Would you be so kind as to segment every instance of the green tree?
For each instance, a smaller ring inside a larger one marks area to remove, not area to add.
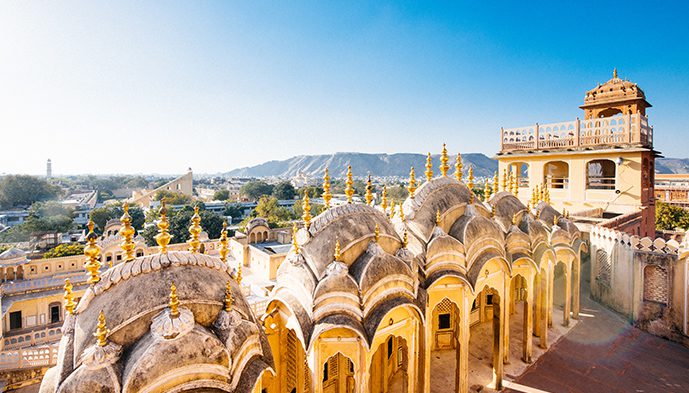
[[[313,198],[321,197],[323,192],[323,191],[322,187],[318,186],[307,186],[300,188],[297,192],[299,198],[303,198],[304,192],[307,191],[310,197]]]
[[[48,202],[35,202],[29,209],[29,215],[26,220],[22,225],[28,233],[45,232],[65,232],[70,230],[73,226],[72,209],[68,208],[57,202],[50,201]]]
[[[301,219],[303,212],[302,201],[296,201],[292,208],[293,212],[293,219]],[[320,204],[311,204],[311,209],[310,209],[312,217],[317,216],[325,210],[324,205]]]
[[[680,228],[685,230],[689,229],[689,211],[681,207],[671,205],[661,202],[657,202],[655,211],[656,217],[656,228],[663,230],[673,230]]]
[[[266,195],[267,196],[272,194],[273,190],[273,186],[262,181],[254,181],[246,183],[242,186],[240,190],[240,194],[246,196],[249,200],[256,201],[262,196]]]
[[[83,255],[84,245],[77,243],[64,243],[66,244],[61,244],[46,252],[43,256],[44,259],[76,255]]]
[[[93,221],[100,232],[102,232],[108,220],[113,219],[120,219],[123,214],[123,209],[121,204],[113,204],[94,209],[91,211],[90,216]],[[132,219],[132,225],[137,231],[142,229],[146,219],[144,211],[139,206],[129,206],[129,213]]]
[[[285,200],[294,199],[296,193],[295,189],[290,182],[284,181],[279,183],[275,186],[273,190],[272,195],[279,200]]]
[[[192,203],[192,198],[184,194],[172,191],[162,190],[157,192],[154,196],[154,200],[159,201],[164,198],[166,203],[169,205],[184,205]]]
[[[22,175],[8,175],[0,179],[0,206],[3,208],[24,207],[29,206],[35,202],[49,200],[57,198],[61,193],[60,188],[47,182],[46,180],[37,177]]]
[[[170,233],[172,236],[172,242],[175,243],[186,242],[189,238],[189,233],[188,229],[191,225],[191,219],[194,213],[192,206],[187,205],[176,213],[174,215],[170,220]],[[215,239],[219,238],[224,220],[222,216],[204,209],[202,209],[198,212],[201,218],[201,226],[211,239]]]
[[[229,190],[226,189],[216,190],[213,196],[213,199],[219,201],[225,201],[229,200],[230,196]]]
[[[397,203],[402,203],[408,196],[408,190],[402,185],[387,186],[387,195],[390,201],[394,201]]]
[[[232,217],[233,221],[235,221],[238,219],[242,218],[244,214],[244,209],[241,204],[237,203],[227,204],[223,215]]]

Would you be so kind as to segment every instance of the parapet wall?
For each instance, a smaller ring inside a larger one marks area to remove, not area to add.
[[[687,319],[689,295],[689,279],[687,275],[687,269],[689,250],[685,240],[682,244],[674,240],[665,241],[661,238],[638,237],[613,229],[597,226],[593,226],[590,234],[591,254],[591,294],[593,298],[627,317],[635,325],[653,334],[689,344]]]

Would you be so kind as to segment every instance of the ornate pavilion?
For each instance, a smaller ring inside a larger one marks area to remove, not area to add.
[[[67,287],[67,313],[57,366],[48,371],[40,392],[98,391],[103,392],[427,392],[437,370],[430,361],[435,350],[453,351],[456,362],[454,392],[469,392],[469,347],[475,324],[490,323],[492,340],[481,345],[491,346],[494,389],[501,388],[506,361],[530,362],[534,344],[547,349],[554,311],[554,292],[563,294],[562,320],[565,325],[579,314],[580,259],[586,247],[578,229],[562,214],[550,207],[547,189],[533,193],[527,207],[514,196],[517,179],[507,176],[486,184],[483,202],[474,193],[473,168],[469,168],[465,183],[460,155],[451,176],[447,150],[443,148],[439,176],[435,177],[429,158],[424,181],[419,187],[412,167],[408,184],[409,197],[400,205],[389,204],[384,188],[380,203],[374,207],[370,181],[365,196],[366,204],[354,204],[351,169],[348,173],[346,193],[350,204],[331,208],[329,176],[325,175],[323,199],[327,209],[317,217],[310,217],[307,199],[302,229],[294,227],[292,248],[279,270],[265,315],[253,315],[241,291],[241,269],[235,273],[227,264],[227,234],[222,234],[219,258],[199,253],[199,218],[194,216],[188,252],[167,251],[169,225],[164,214],[158,224],[160,254],[137,257],[132,252],[133,231],[123,231],[126,260],[101,274],[95,242],[86,248],[91,285],[76,307]],[[510,359],[510,316],[521,315],[521,359]]]

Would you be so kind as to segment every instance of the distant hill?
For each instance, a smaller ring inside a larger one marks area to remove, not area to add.
[[[256,166],[241,168],[230,171],[226,175],[236,177],[273,177],[290,178],[300,173],[313,177],[321,177],[325,168],[329,168],[330,175],[335,178],[340,178],[346,175],[347,165],[351,165],[354,177],[362,177],[370,173],[375,176],[385,177],[390,176],[407,177],[411,166],[415,167],[417,178],[422,178],[425,170],[426,156],[421,154],[404,153],[390,154],[377,154],[345,152],[329,155],[297,156],[286,160],[278,161],[270,161]],[[497,169],[497,162],[481,153],[462,154],[465,175],[469,165],[473,166],[475,177],[481,177],[492,176]],[[435,173],[439,173],[439,155],[433,155],[432,159]],[[454,172],[455,156],[450,156],[450,163],[451,167],[450,172]]]
[[[684,173],[689,173],[689,159],[685,158],[661,158],[656,160],[656,172],[661,174]]]
[[[347,165],[352,165],[353,173],[355,177],[362,177],[370,173],[375,176],[385,177],[390,176],[407,177],[411,166],[415,166],[417,178],[422,178],[425,167],[426,156],[421,154],[406,153],[388,154],[376,154],[349,152],[327,155],[296,156],[286,160],[276,161],[271,161],[255,166],[235,169],[225,174],[234,177],[271,177],[290,178],[301,173],[311,177],[321,177],[325,168],[328,167],[332,177],[339,178],[345,177]],[[475,177],[485,177],[492,176],[497,169],[498,162],[481,153],[468,153],[461,156],[466,171],[469,165],[473,166]],[[656,159],[656,169],[658,173],[689,173],[689,159],[667,158]],[[432,156],[435,174],[439,173],[439,155]],[[454,164],[455,156],[450,156],[450,172],[454,172]]]

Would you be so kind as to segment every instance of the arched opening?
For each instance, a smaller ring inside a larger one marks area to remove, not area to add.
[[[355,390],[354,367],[354,363],[347,357],[338,352],[337,354],[329,358],[322,366],[322,389],[323,393],[353,393]]]
[[[509,172],[513,174],[516,178],[517,185],[521,188],[529,188],[529,165],[525,162],[518,162],[510,164],[509,168]]]
[[[587,189],[614,190],[615,188],[616,174],[616,164],[611,160],[601,159],[599,160],[593,160],[587,163],[587,178],[586,185]]]
[[[503,355],[502,348],[503,343],[501,335],[501,322],[500,296],[498,291],[493,288],[486,287],[478,293],[472,308],[472,313],[469,344],[469,384],[473,389],[478,385],[483,388],[488,387],[494,388],[497,381],[497,376],[502,374]]]
[[[603,110],[598,113],[598,117],[602,118],[605,117],[611,117],[618,114],[622,114],[622,110],[618,108],[608,108]]]
[[[407,342],[403,337],[390,335],[384,342],[380,344],[372,357],[370,371],[370,391],[373,393],[407,393],[409,383],[408,378],[409,353]]]
[[[254,233],[250,233],[249,238],[249,242],[253,244],[254,243],[256,243],[256,234]]]
[[[431,379],[430,383],[431,387],[431,392],[437,392],[448,391],[453,382],[455,387],[454,391],[459,391],[460,375],[459,376],[460,352],[460,311],[457,304],[445,297],[442,301],[435,306],[432,312],[431,320],[432,328],[430,370]]]
[[[527,363],[531,363],[531,337],[532,333],[531,324],[532,315],[531,306],[529,301],[527,280],[521,275],[517,275],[511,279],[510,288],[510,302],[508,310],[510,324],[504,328],[509,328],[509,345],[506,345],[505,359],[508,360],[511,356],[510,349],[517,351],[521,348],[521,359]]]
[[[6,274],[7,280],[12,281],[16,279],[15,273],[13,268],[11,267],[10,266],[7,270]]]
[[[567,305],[567,288],[568,280],[570,280],[566,264],[562,262],[557,262],[554,268],[553,277],[553,290],[552,299],[553,311],[556,309],[561,310],[562,314],[561,324],[565,325],[568,323],[569,317],[569,311]],[[553,321],[549,321],[549,325],[552,325]]]
[[[543,181],[548,188],[559,189],[563,189],[568,188],[569,178],[569,166],[566,162],[562,161],[552,161],[545,164],[544,169],[544,179]]]

